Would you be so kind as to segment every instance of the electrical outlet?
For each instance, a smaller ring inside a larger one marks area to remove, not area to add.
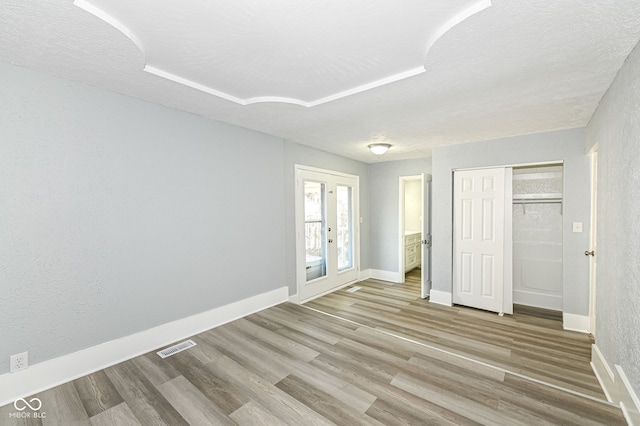
[[[19,354],[11,355],[10,358],[10,373],[17,372],[28,368],[28,351]]]

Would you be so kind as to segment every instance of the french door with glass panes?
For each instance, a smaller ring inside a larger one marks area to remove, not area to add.
[[[358,281],[358,177],[334,172],[297,166],[296,171],[296,216],[298,297],[301,302],[352,282]]]

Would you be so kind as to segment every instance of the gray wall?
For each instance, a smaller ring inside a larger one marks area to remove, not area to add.
[[[433,232],[432,271],[433,289],[445,292],[452,292],[452,217],[453,213],[452,192],[452,174],[454,169],[494,166],[512,165],[564,160],[563,202],[563,312],[587,316],[589,307],[589,274],[588,259],[583,253],[589,246],[589,238],[588,227],[590,219],[590,158],[585,152],[585,129],[575,129],[441,147],[433,150]],[[583,222],[585,233],[572,233],[572,222]]]
[[[399,231],[399,177],[417,175],[422,173],[431,174],[431,157],[422,159],[374,163],[369,166],[370,188],[370,221],[371,261],[370,268],[385,271],[399,272],[399,261],[398,257],[400,240]]]
[[[598,143],[597,262],[596,343],[611,367],[617,363],[623,368],[637,395],[640,395],[640,211],[640,46],[636,46],[605,95],[588,126],[588,148]]]
[[[33,364],[285,286],[284,142],[276,138],[2,63],[0,65],[0,296],[0,374],[8,372],[9,355],[28,350]]]
[[[359,176],[360,215],[363,219],[360,229],[360,266],[361,270],[369,268],[370,260],[370,243],[369,235],[370,231],[369,216],[369,187],[368,168],[367,164],[291,142],[285,141],[284,148],[284,174],[285,180],[284,185],[286,196],[286,211],[285,215],[287,224],[285,237],[286,249],[286,282],[289,288],[289,295],[297,294],[296,271],[295,211],[295,165],[301,165],[329,170]]]

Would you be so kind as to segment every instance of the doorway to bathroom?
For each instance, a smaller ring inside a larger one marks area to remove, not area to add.
[[[399,216],[399,270],[403,278],[403,282],[409,285],[413,284],[420,288],[421,298],[428,298],[431,286],[431,236],[430,219],[431,175],[422,174],[411,176],[402,176],[399,180],[400,207]]]

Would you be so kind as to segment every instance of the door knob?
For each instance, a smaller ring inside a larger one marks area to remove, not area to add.
[[[595,252],[593,250],[589,251],[588,250],[584,252],[585,256],[595,256]]]
[[[328,242],[331,243],[333,242],[333,239],[328,239]]]

